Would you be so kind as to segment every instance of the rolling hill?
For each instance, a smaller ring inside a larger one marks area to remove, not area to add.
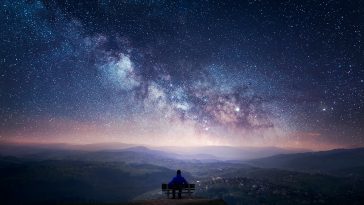
[[[260,167],[265,168],[274,168],[290,170],[296,171],[313,172],[319,172],[332,174],[347,175],[356,175],[364,177],[364,148],[358,148],[354,149],[339,149],[327,151],[290,154],[286,154],[278,155],[270,157],[258,159],[248,161],[249,164]]]

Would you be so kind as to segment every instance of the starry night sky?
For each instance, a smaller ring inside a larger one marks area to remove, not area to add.
[[[185,146],[206,145],[257,146],[271,146],[316,149],[326,149],[338,147],[364,146],[364,2],[359,0],[348,1],[318,0],[296,1],[292,0],[278,1],[251,0],[247,1],[202,1],[76,0],[72,1],[50,0],[38,1],[2,0],[0,6],[0,142],[73,143],[80,144],[118,142],[154,145],[180,145]]]

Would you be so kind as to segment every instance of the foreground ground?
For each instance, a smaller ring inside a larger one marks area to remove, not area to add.
[[[212,200],[208,199],[200,199],[192,198],[194,199],[189,198],[191,199],[159,199],[143,200],[135,201],[127,203],[97,203],[83,204],[85,203],[79,204],[71,204],[74,205],[228,205],[223,200],[219,199]]]
[[[159,199],[155,200],[150,200],[140,201],[128,203],[128,205],[171,205],[226,205],[226,203],[222,200],[218,200],[198,199],[173,199]]]

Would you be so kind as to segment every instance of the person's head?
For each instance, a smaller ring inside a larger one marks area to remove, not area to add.
[[[177,170],[177,175],[181,175],[181,170]]]

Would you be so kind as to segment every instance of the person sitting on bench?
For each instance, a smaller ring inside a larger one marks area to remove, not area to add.
[[[178,191],[178,197],[180,200],[181,196],[182,188],[186,185],[188,185],[188,182],[184,179],[186,178],[182,177],[181,172],[180,170],[177,170],[177,175],[168,183],[168,187],[174,190],[172,190],[173,195],[173,199],[175,199],[175,193],[177,189]]]

